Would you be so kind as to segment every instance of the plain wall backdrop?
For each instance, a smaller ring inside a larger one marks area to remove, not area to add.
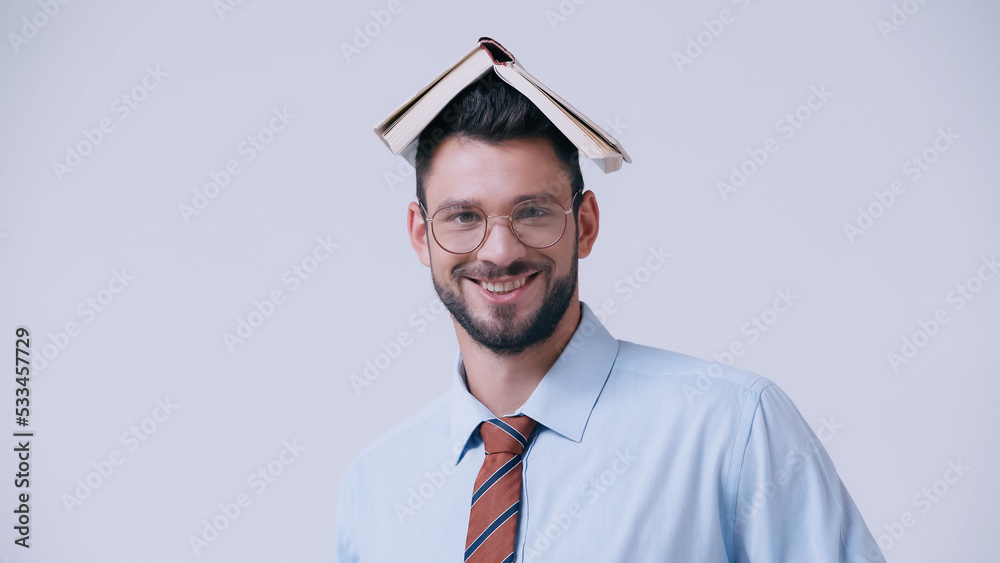
[[[363,2],[68,2],[37,0],[0,5],[0,211],[0,312],[7,373],[0,402],[0,429],[10,433],[0,458],[0,553],[13,561],[331,561],[337,484],[346,465],[366,444],[449,388],[457,350],[452,326],[406,239],[405,211],[414,189],[412,171],[371,133],[373,126],[487,35],[507,46],[526,69],[619,139],[634,160],[612,175],[587,166],[584,178],[601,205],[601,232],[592,256],[581,262],[581,298],[604,315],[615,337],[750,368],[780,384],[817,432],[889,561],[984,561],[993,559],[998,500],[997,408],[1000,322],[1000,193],[997,189],[1000,64],[997,3],[983,0],[621,2],[566,0],[488,4],[367,0]],[[25,427],[15,423],[15,329],[21,325],[31,332],[30,416]],[[30,492],[30,550],[14,544],[17,493]],[[14,487],[18,431],[30,431],[30,488]],[[773,307],[783,294],[792,306]]]

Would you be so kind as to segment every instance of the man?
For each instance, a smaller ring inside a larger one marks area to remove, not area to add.
[[[584,190],[577,149],[524,96],[506,85],[477,83],[467,89],[423,131],[416,160],[418,201],[408,206],[409,239],[420,261],[430,269],[434,288],[452,315],[460,350],[452,391],[378,440],[355,459],[342,480],[338,501],[337,542],[340,563],[500,561],[589,562],[716,561],[885,561],[824,450],[786,395],[771,382],[752,373],[614,339],[578,296],[577,261],[593,251],[599,230],[599,210],[595,194]]]

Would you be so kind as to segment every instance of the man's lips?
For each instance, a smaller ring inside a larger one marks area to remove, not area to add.
[[[480,279],[469,277],[466,278],[478,284],[485,290],[494,295],[505,295],[521,288],[533,278],[537,272],[534,272],[529,274],[517,276],[507,276],[498,278]]]

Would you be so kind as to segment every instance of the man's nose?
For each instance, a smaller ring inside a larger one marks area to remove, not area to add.
[[[527,248],[513,232],[508,217],[503,216],[499,217],[492,217],[486,235],[486,239],[477,252],[477,258],[483,261],[487,261],[499,266],[504,267],[519,259],[526,257],[527,253]]]

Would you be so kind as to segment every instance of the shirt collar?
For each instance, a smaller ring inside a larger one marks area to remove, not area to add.
[[[613,366],[618,352],[618,343],[605,328],[586,304],[581,303],[582,313],[581,320],[570,342],[521,408],[513,414],[523,414],[570,440],[578,442],[582,439],[588,420]],[[453,380],[451,415],[451,438],[454,445],[455,463],[459,462],[470,446],[470,439],[481,422],[493,418],[493,414],[467,390],[461,355],[459,355]]]

